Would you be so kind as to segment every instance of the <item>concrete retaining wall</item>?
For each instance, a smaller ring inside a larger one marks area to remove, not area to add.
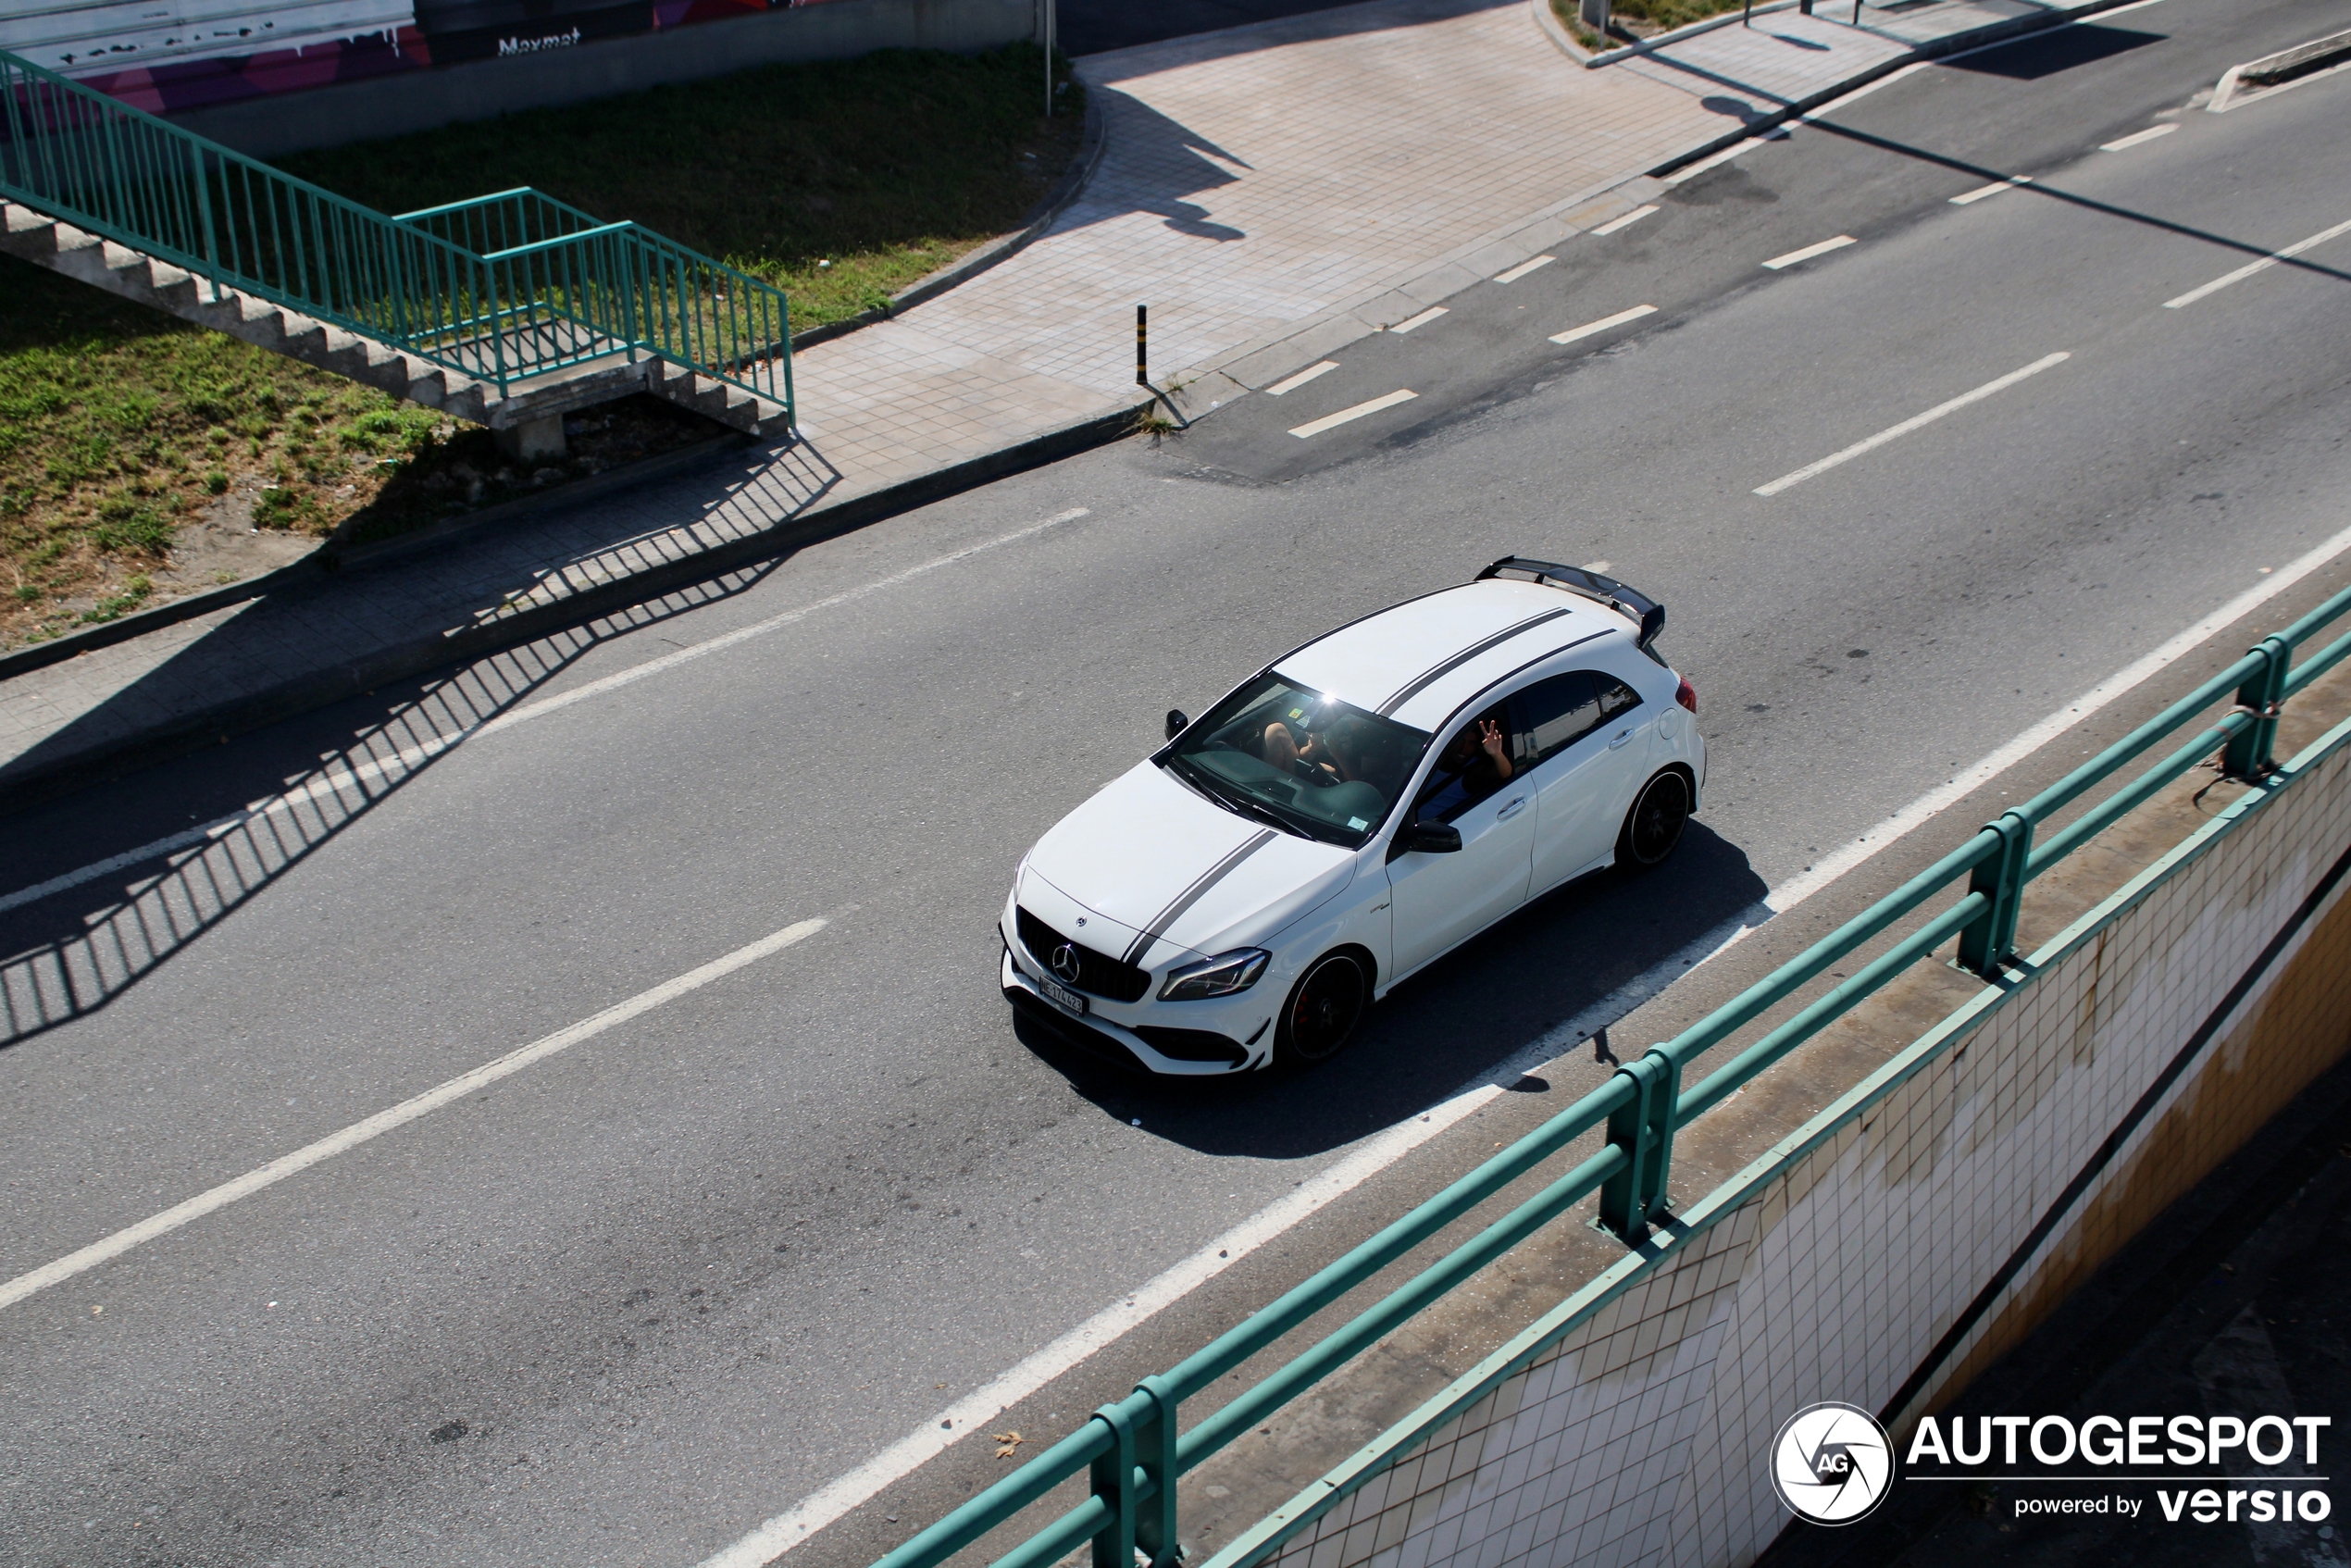
[[[1040,0],[828,0],[825,2],[500,59],[384,76],[303,92],[275,94],[167,117],[193,132],[257,157],[417,131],[528,108],[550,106],[718,75],[759,65],[844,58],[891,46],[971,52],[1037,36]]]
[[[1683,1216],[1697,1232],[1654,1266],[1618,1271],[1572,1332],[1281,1549],[1280,1568],[1608,1568],[1621,1564],[1746,1565],[1787,1524],[1763,1458],[1779,1425],[1805,1404],[1836,1399],[1883,1412],[1897,1437],[2022,1338],[2060,1298],[2351,1047],[2351,723],[2306,753],[2293,788],[2235,804],[2035,953],[2032,979],[1975,1002],[1895,1058],[1770,1156]]]

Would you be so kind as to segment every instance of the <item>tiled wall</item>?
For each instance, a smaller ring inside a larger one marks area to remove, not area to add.
[[[1976,1025],[1922,1041],[1882,1076],[1891,1086],[1844,1121],[1791,1165],[1752,1171],[1705,1228],[1536,1360],[1281,1549],[1280,1568],[1613,1568],[1616,1564],[1745,1565],[1786,1524],[1761,1458],[1778,1425],[1804,1404],[1835,1399],[1887,1412],[1897,1433],[2003,1351],[2149,1217],[2198,1179],[2351,1046],[2351,904],[2341,887],[2311,902],[2351,843],[2351,746],[2343,746],[2198,853],[2178,852],[2073,930],[2037,976]],[[2012,1276],[1987,1303],[1976,1300],[2007,1268]]]

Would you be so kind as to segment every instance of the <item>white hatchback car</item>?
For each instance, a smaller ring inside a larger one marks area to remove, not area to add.
[[[1322,636],[1250,677],[1196,722],[1167,715],[1168,743],[1059,822],[1023,857],[1001,920],[1002,988],[1012,1002],[1096,1053],[1165,1075],[1211,1075],[1325,1060],[1348,1041],[1372,1001],[1546,890],[1611,864],[1651,867],[1672,852],[1707,778],[1693,689],[1654,652],[1663,607],[1609,578],[1580,568],[1508,556],[1466,584],[1406,602]]]

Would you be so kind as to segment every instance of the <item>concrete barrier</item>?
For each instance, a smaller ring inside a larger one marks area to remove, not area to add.
[[[969,53],[1038,36],[1041,0],[828,0],[810,5],[502,58],[395,74],[300,92],[269,95],[166,117],[188,130],[257,158],[408,133],[519,110],[555,106],[720,75],[759,65],[845,58],[895,46]]]

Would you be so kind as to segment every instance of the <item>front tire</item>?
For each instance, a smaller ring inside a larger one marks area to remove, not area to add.
[[[1630,870],[1646,871],[1664,862],[1678,843],[1690,811],[1689,781],[1679,770],[1669,768],[1652,776],[1636,798],[1621,828],[1617,850],[1617,864]]]
[[[1314,1066],[1337,1054],[1353,1036],[1370,1002],[1371,979],[1361,960],[1346,952],[1335,952],[1319,959],[1300,977],[1284,1007],[1275,1034],[1274,1054],[1275,1061],[1289,1067]]]

